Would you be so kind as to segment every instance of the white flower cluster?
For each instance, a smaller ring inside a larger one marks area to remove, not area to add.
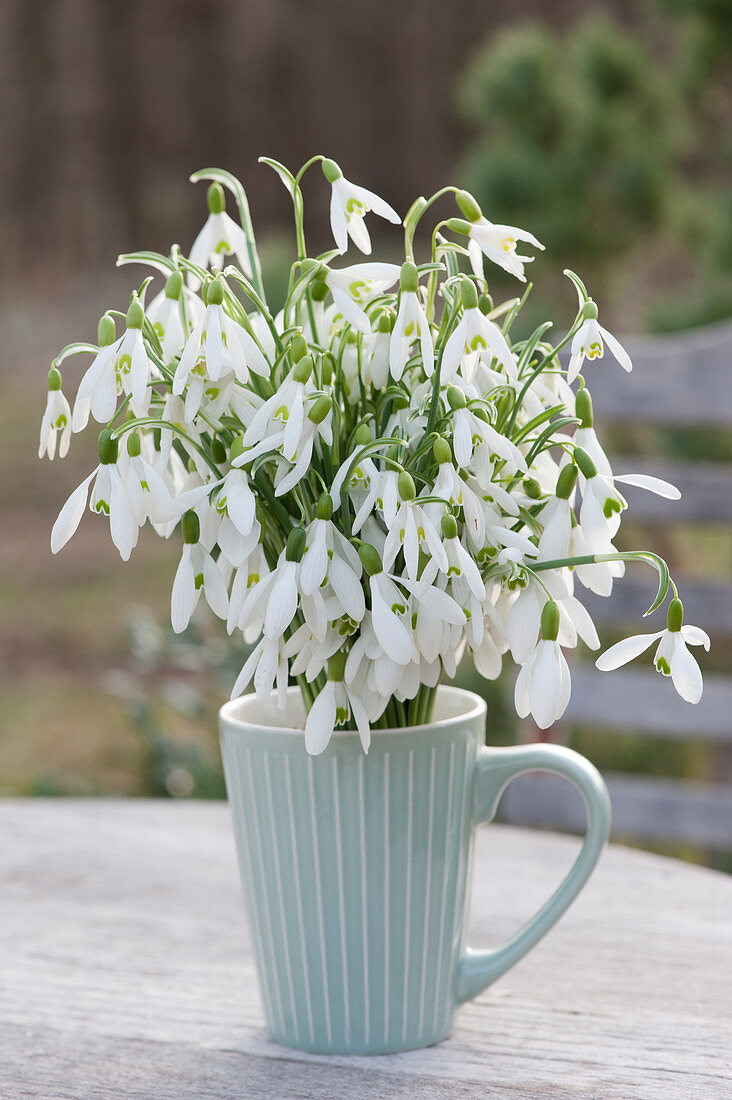
[[[593,428],[592,404],[581,374],[585,361],[601,357],[606,344],[624,369],[632,366],[622,346],[597,323],[597,308],[575,275],[580,307],[567,336],[555,345],[545,342],[546,324],[530,336],[515,336],[522,301],[492,302],[483,265],[486,258],[522,280],[527,257],[516,254],[517,240],[542,248],[531,234],[487,221],[471,195],[450,187],[416,203],[405,219],[405,263],[336,263],[351,239],[364,253],[372,250],[364,218],[369,210],[395,223],[399,216],[378,196],[347,181],[334,161],[315,156],[296,175],[270,160],[293,197],[298,250],[284,307],[276,314],[267,306],[245,193],[236,179],[223,172],[209,172],[209,218],[189,255],[138,253],[120,260],[147,263],[165,275],[165,288],[146,305],[147,281],[132,299],[121,336],[112,312],[100,321],[98,345],[70,345],[52,365],[40,453],[67,452],[71,435],[93,419],[101,425],[98,466],[71,495],[52,530],[52,550],[57,552],[74,533],[87,506],[109,518],[111,538],[126,561],[147,521],[165,539],[180,530],[184,547],[172,587],[172,628],[183,631],[201,598],[251,650],[232,694],[252,686],[261,699],[276,689],[283,705],[289,678],[299,682],[308,710],[305,738],[309,752],[322,752],[337,725],[357,728],[367,750],[372,728],[427,722],[440,676],[452,677],[466,648],[483,677],[497,678],[506,652],[520,668],[515,687],[516,711],[545,729],[562,715],[570,696],[570,674],[563,649],[599,645],[595,627],[579,596],[584,588],[607,597],[630,559],[650,561],[661,576],[656,608],[673,587],[665,631],[620,642],[597,661],[600,668],[615,668],[660,639],[654,664],[690,703],[701,698],[701,675],[686,643],[709,645],[704,631],[688,626],[664,563],[650,552],[618,553],[613,544],[626,503],[617,485],[637,485],[672,498],[679,493],[666,482],[640,475],[614,476]],[[302,217],[301,175],[318,162],[331,186],[331,223],[338,248],[313,259],[307,255]],[[427,208],[451,191],[463,216],[438,223],[428,263],[414,263],[413,236]],[[60,363],[82,351],[94,354],[70,409],[61,391]],[[238,200],[241,226],[225,213],[224,184]],[[568,369],[558,355],[565,345],[571,354]]]

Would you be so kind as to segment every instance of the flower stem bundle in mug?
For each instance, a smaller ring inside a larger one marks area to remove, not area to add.
[[[184,630],[202,596],[248,655],[231,694],[253,687],[262,700],[276,688],[283,707],[290,678],[298,683],[308,712],[304,743],[312,754],[324,750],[335,727],[357,728],[366,751],[374,730],[428,723],[438,681],[453,677],[466,648],[483,677],[497,678],[505,653],[520,667],[514,692],[517,712],[545,729],[563,715],[572,689],[564,649],[600,644],[582,597],[583,589],[609,598],[628,561],[643,561],[658,570],[659,588],[649,614],[669,599],[666,628],[625,639],[600,656],[598,667],[612,670],[658,643],[653,663],[688,703],[700,700],[703,680],[688,645],[710,646],[704,630],[683,623],[683,608],[665,562],[651,551],[619,552],[613,545],[627,504],[619,487],[628,483],[673,499],[680,493],[665,481],[639,474],[614,475],[593,427],[592,404],[583,371],[633,367],[626,350],[598,321],[598,310],[578,275],[566,271],[578,294],[577,314],[562,339],[550,339],[551,321],[518,338],[517,319],[528,294],[497,304],[490,294],[494,264],[525,283],[525,267],[542,246],[530,232],[488,221],[471,195],[452,186],[415,201],[404,219],[404,263],[341,259],[350,242],[370,255],[369,213],[399,224],[399,215],[375,193],[348,181],[335,161],[315,155],[296,173],[265,157],[293,198],[296,250],[284,307],[276,314],[268,306],[246,193],[234,176],[213,168],[191,177],[208,181],[208,219],[189,252],[123,254],[117,262],[148,265],[154,272],[132,296],[127,312],[107,311],[99,322],[98,342],[68,345],[52,364],[39,453],[66,455],[73,434],[97,421],[99,463],[66,502],[52,530],[51,549],[58,552],[76,531],[86,507],[108,518],[112,540],[126,561],[147,522],[162,538],[178,537],[183,547],[171,591],[173,630]],[[310,257],[305,238],[302,176],[320,165],[336,248]],[[92,357],[70,406],[62,391],[61,365],[84,353]],[[455,202],[454,215],[434,224],[416,255],[415,238],[436,201]],[[157,295],[148,294],[151,278],[163,280]]]

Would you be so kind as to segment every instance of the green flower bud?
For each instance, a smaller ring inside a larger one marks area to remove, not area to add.
[[[483,422],[483,423],[490,424],[490,417],[486,409],[480,406],[476,406],[472,411],[475,418]]]
[[[381,333],[390,333],[394,327],[395,317],[391,312],[385,312],[380,315],[378,322],[378,331]]]
[[[308,351],[308,345],[302,333],[296,333],[292,339],[289,346],[290,358],[293,363],[297,363]]]
[[[333,502],[331,496],[327,493],[323,493],[319,498],[316,505],[316,510],[315,514],[317,519],[322,520],[330,520],[333,512]]]
[[[126,315],[126,324],[128,329],[142,329],[144,317],[144,310],[136,295],[134,295]]]
[[[128,433],[126,445],[127,447],[127,452],[130,457],[136,457],[140,455],[141,451],[141,446],[140,439],[136,432],[133,431]]]
[[[470,222],[457,218],[449,218],[446,223],[446,227],[452,231],[464,235],[469,235],[471,227]]]
[[[244,434],[241,434],[235,438],[231,445],[230,452],[230,457],[231,461],[243,454],[245,449],[244,438]]]
[[[327,351],[323,356],[321,363],[321,374],[322,384],[325,386],[329,386],[332,382],[335,363],[333,356]]]
[[[590,479],[597,476],[597,469],[589,454],[582,447],[575,447],[574,452],[574,461],[585,478]]]
[[[358,554],[365,572],[369,576],[377,574],[383,570],[382,562],[377,551],[373,545],[366,543],[362,543],[358,549]]]
[[[214,462],[219,465],[225,462],[227,453],[224,443],[218,438],[213,438],[211,445],[211,456]]]
[[[310,291],[313,301],[318,302],[324,301],[328,293],[328,287],[324,280],[316,279],[311,284]]]
[[[209,212],[213,214],[222,214],[225,210],[225,195],[222,186],[216,182],[212,182],[209,186],[207,192],[207,203]]]
[[[114,464],[117,460],[118,454],[118,443],[116,439],[112,437],[112,433],[109,429],[105,429],[100,432],[98,439],[98,456],[101,464],[106,465]]]
[[[554,600],[548,600],[542,609],[541,618],[541,634],[543,640],[556,641],[559,633],[560,615],[558,607]]]
[[[592,299],[588,299],[584,304],[582,312],[583,319],[588,320],[596,320],[598,316],[598,309],[596,304]]]
[[[454,410],[465,408],[467,403],[465,396],[462,390],[455,386],[453,385],[448,387],[447,396],[448,403],[451,409]]]
[[[303,384],[307,382],[311,376],[314,365],[312,356],[308,354],[303,356],[297,362],[293,372],[293,380]]]
[[[440,436],[433,445],[433,454],[436,462],[440,465],[444,463],[451,463],[453,458],[451,448],[449,442]]]
[[[464,309],[475,309],[478,305],[478,295],[474,284],[470,278],[464,278],[461,283],[461,294],[462,304]]]
[[[327,665],[327,677],[330,682],[341,682],[344,678],[347,655],[345,651],[340,650],[329,659]]]
[[[409,406],[409,399],[404,393],[394,394],[391,400],[392,404],[392,411],[398,411],[403,410]]]
[[[224,298],[224,287],[221,278],[217,276],[207,284],[206,305],[222,305]]]
[[[62,387],[62,379],[60,371],[56,367],[52,367],[48,373],[48,391],[60,391]]]
[[[115,321],[113,317],[105,313],[100,319],[98,325],[98,343],[100,347],[112,345],[116,338],[116,330]]]
[[[306,536],[305,528],[299,527],[295,527],[290,532],[287,540],[285,552],[286,560],[292,562],[301,562],[305,550]]]
[[[680,632],[683,622],[684,614],[682,601],[677,597],[670,602],[667,614],[667,627],[670,632]]]
[[[534,477],[528,477],[523,480],[523,488],[527,495],[532,499],[540,499],[542,493],[540,484]]]
[[[371,442],[372,439],[370,425],[366,422],[361,422],[358,426],[354,434],[354,442],[355,446],[360,447],[364,446]]]
[[[494,304],[491,295],[487,293],[482,293],[478,302],[478,306],[482,314],[486,317],[493,310]]]
[[[110,429],[106,428],[99,432],[99,438],[97,441],[97,453],[99,456],[99,460],[103,466],[110,466],[117,461],[117,456],[119,452],[119,446],[117,440],[113,438]]]
[[[555,492],[557,498],[568,500],[576,484],[578,476],[578,470],[576,465],[572,464],[568,464],[563,467],[558,476]]]
[[[416,489],[414,481],[411,475],[407,471],[403,471],[399,474],[398,481],[398,490],[401,500],[406,501],[414,500],[416,496]]]
[[[469,222],[477,222],[482,216],[482,212],[480,207],[474,197],[467,191],[461,190],[456,192],[455,196],[456,202],[461,211]]]
[[[200,523],[199,518],[195,511],[189,510],[182,516],[181,523],[181,532],[184,543],[190,545],[198,543],[200,536]]]
[[[324,175],[328,182],[332,183],[341,178],[343,175],[342,171],[335,161],[328,158],[324,158],[321,163],[321,167]]]
[[[175,300],[179,300],[182,292],[183,284],[183,277],[181,272],[176,269],[168,278],[166,282],[165,295],[168,299]]]
[[[400,285],[401,292],[408,292],[417,293],[419,284],[419,274],[416,266],[412,261],[407,261],[401,266]]]
[[[442,534],[445,539],[452,539],[456,537],[458,529],[457,522],[454,516],[450,514],[444,514],[441,520],[441,526]]]
[[[589,392],[585,387],[578,391],[575,401],[575,413],[580,422],[581,428],[589,428],[593,427],[593,410],[591,397]]]
[[[319,424],[323,422],[331,411],[332,407],[332,402],[331,397],[327,395],[323,395],[315,400],[312,404],[308,412],[308,417],[312,423]]]

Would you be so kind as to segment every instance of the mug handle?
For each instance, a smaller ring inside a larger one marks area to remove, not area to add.
[[[476,763],[473,789],[472,826],[492,820],[504,789],[513,778],[527,772],[541,770],[555,773],[573,782],[583,796],[588,812],[588,827],[581,850],[568,874],[543,906],[501,947],[485,951],[466,950],[458,963],[456,996],[460,1003],[475,997],[520,960],[551,928],[574,900],[593,871],[609,835],[611,812],[609,795],[601,775],[593,765],[579,754],[562,746],[539,744],[504,748],[481,748]]]

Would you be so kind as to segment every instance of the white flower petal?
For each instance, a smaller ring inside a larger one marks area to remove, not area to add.
[[[53,526],[51,534],[51,549],[54,554],[58,553],[74,534],[77,529],[86,508],[90,483],[99,469],[98,466],[72,493],[63,506]]]
[[[636,635],[624,639],[612,646],[595,661],[596,667],[602,671],[611,671],[630,662],[647,650],[655,640],[662,636],[663,630],[655,633]]]
[[[671,676],[675,689],[684,700],[692,704],[696,704],[700,701],[703,690],[703,683],[701,671],[694,657],[687,649],[682,636],[680,632],[675,632],[673,638],[673,650],[670,662]]]

